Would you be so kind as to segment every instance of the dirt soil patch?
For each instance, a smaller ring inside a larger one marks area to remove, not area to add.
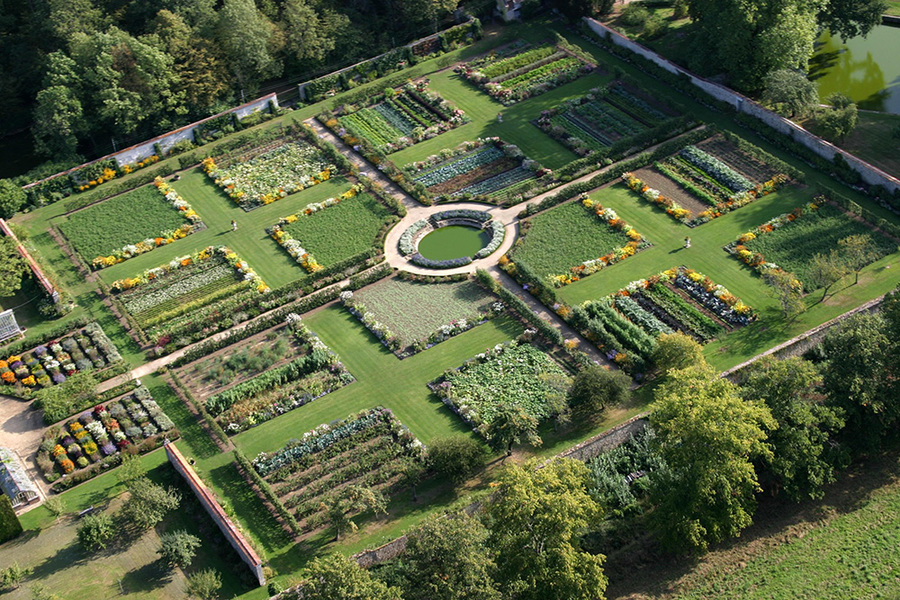
[[[634,175],[643,181],[652,188],[656,189],[664,196],[671,199],[682,207],[692,212],[690,218],[694,218],[700,213],[711,208],[708,204],[696,198],[674,181],[663,174],[654,167],[646,167],[635,172]]]
[[[779,173],[771,166],[746,154],[719,134],[699,144],[698,147],[719,159],[744,176],[755,183],[763,183]]]

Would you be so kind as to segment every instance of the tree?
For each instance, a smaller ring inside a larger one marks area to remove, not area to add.
[[[129,487],[130,497],[126,500],[121,509],[121,513],[125,520],[141,531],[150,529],[163,520],[168,512],[177,508],[180,503],[180,494],[172,488],[167,489],[160,485],[152,482],[144,477],[140,477],[130,482]]]
[[[500,600],[500,595],[492,578],[495,565],[491,552],[487,546],[488,531],[480,521],[463,513],[453,515],[433,517],[408,534],[408,541],[402,557],[403,597],[407,600],[456,600],[463,597],[469,600]]]
[[[39,584],[37,584],[30,587],[31,595],[32,600],[65,600],[60,596],[50,592],[43,586]]]
[[[835,481],[835,458],[829,444],[831,436],[843,427],[842,410],[824,404],[826,397],[821,389],[821,375],[815,365],[798,357],[778,360],[768,356],[751,364],[742,383],[742,394],[745,400],[766,404],[778,426],[768,432],[768,441],[772,449],[772,457],[768,464],[789,497],[795,501],[822,498],[824,485]]]
[[[227,60],[239,88],[254,93],[260,81],[280,75],[282,66],[275,58],[274,54],[279,44],[274,26],[256,7],[253,0],[226,0],[218,14],[218,23],[216,29],[216,39]]]
[[[187,587],[189,595],[200,600],[213,600],[218,597],[218,592],[222,585],[221,576],[215,569],[204,569],[189,576],[187,580]]]
[[[858,122],[858,110],[856,104],[851,103],[842,107],[834,106],[821,112],[816,120],[816,124],[821,131],[824,137],[832,141],[837,141],[842,142],[855,128]]]
[[[161,547],[157,552],[167,564],[173,567],[186,567],[190,565],[197,551],[201,544],[201,539],[182,530],[164,534],[161,538]]]
[[[575,377],[569,393],[569,403],[573,411],[578,415],[587,419],[597,419],[607,407],[620,405],[628,401],[631,395],[630,388],[632,382],[630,377],[620,370],[612,370],[606,367],[598,365],[590,365],[579,371]]]
[[[34,572],[32,568],[21,568],[18,563],[15,562],[1,572],[0,570],[0,587],[7,588],[18,589],[22,581],[31,575]]]
[[[322,503],[322,507],[326,510],[327,517],[336,534],[335,539],[339,541],[341,534],[356,531],[357,526],[352,520],[353,514],[367,510],[371,510],[375,514],[381,513],[386,514],[387,501],[381,492],[368,487],[357,485],[350,485],[342,490],[336,497],[332,499],[330,504]]]
[[[809,80],[803,72],[790,69],[780,69],[767,74],[764,80],[764,91],[763,98],[768,103],[782,108],[788,112],[790,119],[797,115],[802,117],[808,115],[819,103],[817,83]]]
[[[829,254],[815,253],[809,267],[809,283],[814,287],[822,287],[823,291],[822,302],[827,296],[830,288],[848,274],[849,270],[846,264],[836,249],[833,249]]]
[[[401,485],[410,486],[412,493],[412,498],[413,502],[417,502],[417,487],[425,473],[425,466],[420,459],[410,456],[404,456],[398,465]]]
[[[355,562],[339,554],[331,554],[321,558],[315,558],[307,568],[307,577],[303,590],[303,600],[401,600],[400,590],[388,586],[374,578]]]
[[[23,189],[8,179],[0,179],[0,217],[8,219],[14,216],[16,212],[22,208],[27,203],[27,197]]]
[[[83,517],[77,529],[77,537],[81,545],[86,551],[91,552],[100,549],[105,549],[109,541],[115,536],[116,531],[112,517],[107,513],[101,512],[96,514],[89,514]]]
[[[830,30],[833,34],[837,34],[846,40],[854,37],[865,36],[877,25],[881,24],[881,16],[887,12],[888,4],[885,0],[828,0],[825,6],[818,14],[818,20],[823,29]]]
[[[127,487],[130,482],[146,476],[146,468],[138,456],[127,454],[123,454],[122,458],[122,462],[119,468],[116,472],[116,476],[120,484]]]
[[[329,10],[324,14],[320,16],[319,12],[303,0],[287,0],[282,7],[282,20],[281,25],[285,35],[285,49],[297,62],[312,61],[320,62],[335,49],[335,38],[348,28],[350,24],[349,17]]]
[[[72,89],[62,86],[52,86],[42,90],[37,94],[31,130],[34,138],[36,151],[46,157],[54,157],[63,159],[76,156],[78,140],[77,135],[82,129],[83,112],[82,105]]]
[[[690,14],[696,26],[692,39],[691,67],[706,70],[713,65],[729,74],[732,84],[740,89],[753,91],[761,89],[766,75],[776,70],[791,69],[806,72],[808,64],[819,29],[816,19],[818,4],[804,0],[786,0],[782,2],[767,0],[688,0]]]
[[[469,435],[460,434],[433,439],[428,448],[428,463],[437,473],[446,477],[456,484],[464,482],[484,467],[486,457],[483,445]]]
[[[0,297],[8,296],[12,295],[21,288],[23,278],[28,271],[28,266],[24,259],[19,252],[15,243],[12,238],[6,237],[0,237],[0,264],[4,265],[0,273]]]
[[[542,385],[547,391],[544,400],[548,413],[554,415],[554,422],[557,427],[563,427],[568,425],[571,420],[571,409],[568,402],[568,392],[572,385],[573,379],[567,375],[562,373],[542,373],[537,376]]]
[[[537,419],[526,413],[520,406],[512,404],[504,404],[496,411],[493,419],[485,429],[487,438],[492,446],[496,449],[506,449],[506,456],[512,456],[512,445],[527,442],[533,446],[541,445],[542,441],[537,432],[538,424]]]
[[[773,293],[780,303],[784,318],[791,321],[807,309],[802,297],[802,284],[793,273],[788,272],[778,268],[773,268],[765,271],[763,275],[765,282],[773,288]]]
[[[498,581],[507,597],[523,600],[543,600],[548,598],[572,600],[593,600],[602,596],[607,584],[602,568],[605,557],[580,550],[580,537],[600,518],[601,508],[589,493],[589,471],[583,463],[570,459],[557,459],[539,469],[536,463],[530,462],[524,466],[508,465],[499,476],[497,490],[486,507],[490,532],[488,545],[497,552]]]
[[[652,483],[651,499],[655,506],[653,520],[665,546],[676,551],[704,551],[708,545],[737,535],[751,523],[755,505],[754,494],[760,490],[752,459],[757,458],[770,459],[771,451],[765,443],[766,430],[777,426],[768,408],[758,403],[744,401],[733,384],[720,376],[712,366],[702,365],[670,372],[665,382],[657,389],[650,415],[651,425],[656,433],[657,450],[669,468],[658,472]]]
[[[56,518],[57,523],[59,523],[59,519],[66,509],[66,503],[63,497],[59,495],[52,496],[48,496],[42,505]]]
[[[856,450],[865,452],[877,449],[886,430],[895,423],[900,415],[900,405],[892,391],[892,377],[887,365],[896,345],[887,335],[891,330],[889,323],[881,314],[857,314],[848,318],[827,332],[821,346],[826,360],[822,369],[824,387],[829,398],[829,404],[841,408],[844,412],[846,423],[842,437]]]
[[[842,257],[851,271],[855,273],[855,278],[854,285],[858,284],[859,274],[864,267],[875,260],[878,256],[876,252],[872,249],[872,240],[870,234],[857,234],[842,239],[838,241]]]
[[[657,345],[652,356],[652,361],[660,372],[665,375],[671,370],[683,369],[692,366],[704,364],[706,361],[702,353],[702,346],[690,336],[680,332],[675,332],[670,334],[663,334],[659,336]]]

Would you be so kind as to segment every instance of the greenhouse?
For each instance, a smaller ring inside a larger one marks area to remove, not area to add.
[[[0,448],[0,488],[10,499],[14,508],[27,504],[39,498],[38,490],[13,452],[5,448]]]

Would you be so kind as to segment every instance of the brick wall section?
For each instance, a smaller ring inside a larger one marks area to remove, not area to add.
[[[157,142],[164,153],[178,142],[186,139],[193,141],[193,132],[196,127],[208,121],[233,112],[239,119],[258,111],[267,109],[270,101],[278,108],[278,102],[276,93],[272,93],[250,102],[214,115],[138,144],[105,156],[24,186],[23,189],[27,189],[33,186],[53,178],[71,173],[94,163],[109,159],[114,158],[119,166],[136,163],[157,153],[154,146]]]
[[[702,78],[664,58],[651,50],[633,41],[593,19],[585,17],[585,22],[594,33],[618,46],[625,48],[649,60],[670,73],[684,75],[696,86],[717,100],[727,103],[737,111],[754,117],[807,147],[824,159],[831,161],[839,153],[846,161],[861,177],[864,182],[870,185],[882,185],[890,192],[900,191],[900,180],[814,135],[795,123],[763,107],[754,101],[726,87]]]
[[[198,476],[174,444],[166,442],[165,447],[169,462],[173,465],[177,472],[183,476],[205,509],[243,561],[249,566],[261,586],[266,585],[266,579],[263,572],[261,559],[243,536],[237,527],[226,514],[211,492]]]
[[[12,239],[16,243],[17,249],[20,254],[26,261],[41,286],[52,300],[57,303],[59,295],[49,280],[43,273],[40,267],[29,254],[27,250],[19,241],[4,219],[0,218],[0,229],[4,234]]]

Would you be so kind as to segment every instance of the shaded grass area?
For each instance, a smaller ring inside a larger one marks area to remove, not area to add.
[[[251,265],[270,287],[275,288],[294,281],[304,275],[290,256],[278,250],[264,229],[276,223],[280,217],[300,211],[308,204],[339,195],[351,186],[346,179],[337,177],[249,212],[244,211],[207,178],[208,177],[198,168],[184,174],[173,186],[194,208],[208,226],[206,230],[101,271],[99,276],[108,284],[118,279],[134,275],[210,245],[227,245]],[[237,231],[231,232],[231,220],[238,223]]]
[[[304,248],[313,255],[324,268],[372,248],[375,239],[379,231],[391,215],[387,208],[371,195],[364,193],[308,216],[302,216],[295,222],[283,227],[291,236],[299,241]]]
[[[858,124],[851,134],[838,144],[841,148],[879,168],[895,177],[900,177],[900,137],[896,137],[895,132],[900,131],[900,115],[860,111]],[[900,2],[896,2],[895,14],[900,16]],[[811,127],[814,132],[816,127]]]
[[[364,303],[369,310],[407,345],[418,339],[426,339],[440,327],[456,319],[476,317],[480,312],[485,310],[494,298],[473,281],[445,283],[421,283],[394,278],[365,289],[356,294],[356,299]]]
[[[87,263],[99,256],[106,256],[128,244],[133,244],[155,237],[189,223],[162,195],[153,185],[147,185],[72,214],[59,224],[59,228]]]
[[[518,240],[512,254],[513,260],[528,266],[532,272],[541,277],[568,273],[570,268],[580,265],[584,261],[596,259],[627,243],[628,239],[625,234],[612,228],[579,202],[575,200],[532,217],[530,227],[525,235]]]

